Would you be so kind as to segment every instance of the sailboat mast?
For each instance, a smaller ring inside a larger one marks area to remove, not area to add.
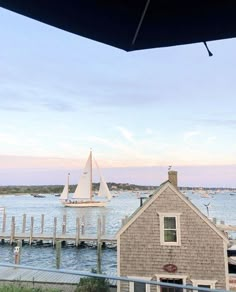
[[[70,173],[68,173],[67,181],[68,189],[68,195],[69,193],[69,179]]]
[[[90,200],[92,200],[92,152],[90,149]]]

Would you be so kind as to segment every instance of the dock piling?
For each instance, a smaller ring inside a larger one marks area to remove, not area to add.
[[[102,252],[101,247],[102,243],[101,242],[101,219],[99,216],[97,223],[97,273],[101,274],[101,255],[102,257],[101,252]]]
[[[5,233],[6,227],[6,214],[4,211],[3,216],[2,229],[2,233]]]
[[[77,217],[76,220],[76,236],[75,243],[76,247],[78,247],[80,243],[80,218]]]
[[[57,217],[54,217],[54,222],[53,237],[53,247],[55,245],[56,239],[57,224]]]
[[[33,244],[32,243],[33,236],[34,222],[34,218],[35,217],[31,216],[31,221],[30,232],[29,245]]]
[[[21,252],[22,247],[22,243],[21,240],[18,240],[17,243],[17,245],[14,249],[14,263],[18,265],[20,264]]]
[[[105,235],[106,229],[106,218],[104,214],[102,217],[102,227],[101,234],[104,235]]]
[[[81,234],[84,235],[85,231],[85,219],[83,215],[82,217],[82,218],[81,222],[82,220],[81,225]]]
[[[25,233],[26,227],[26,214],[23,214],[22,223],[22,233]]]
[[[44,230],[44,221],[45,217],[44,219],[45,215],[43,213],[41,216],[41,234],[43,234]]]
[[[61,259],[61,241],[57,240],[56,243],[56,269],[60,269]]]
[[[66,218],[67,220],[66,215],[63,215],[62,229],[62,234],[65,234],[66,232],[66,223],[67,222]]]
[[[11,230],[10,243],[12,246],[15,236],[15,216],[12,216],[11,226]]]

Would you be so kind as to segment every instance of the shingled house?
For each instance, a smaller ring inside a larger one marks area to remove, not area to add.
[[[204,215],[178,190],[177,183],[177,172],[173,171],[169,171],[169,180],[163,183],[155,193],[129,218],[127,222],[117,233],[117,240],[118,252],[117,250],[118,275],[149,280],[154,279],[159,281],[220,289],[228,289],[228,265],[227,250],[228,240],[226,236]],[[144,286],[137,288],[135,283],[121,283],[118,290],[131,292],[138,291],[148,291]]]

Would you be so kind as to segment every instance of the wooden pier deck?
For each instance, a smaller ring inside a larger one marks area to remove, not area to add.
[[[37,233],[33,234],[27,233],[17,233],[13,235],[9,232],[4,232],[6,233],[0,233],[0,240],[2,240],[10,242],[11,244],[20,240],[27,242],[31,244],[36,241],[37,242],[43,241],[44,242],[52,242],[53,245],[56,241],[67,241],[74,242],[76,245],[76,241],[79,245],[80,242],[92,242],[96,244],[96,243],[100,241],[100,242],[116,244],[116,240],[115,235],[101,235],[99,238],[97,235],[93,236],[94,235],[88,235],[84,234],[79,237],[76,236],[76,234],[67,234],[59,233],[55,235],[49,234],[45,234]]]
[[[30,245],[35,242],[40,242],[42,243],[47,242],[51,242],[53,246],[58,241],[71,242],[78,246],[82,243],[89,243],[93,242],[93,244],[116,244],[116,240],[115,235],[106,234],[105,218],[98,218],[97,223],[95,234],[89,234],[85,232],[84,218],[75,218],[74,226],[73,231],[67,232],[67,219],[64,214],[62,221],[61,226],[58,226],[58,221],[57,217],[53,217],[53,224],[50,224],[51,228],[45,228],[45,218],[43,213],[41,216],[40,228],[35,229],[34,224],[35,218],[31,215],[30,222],[30,226],[26,227],[26,214],[23,214],[22,221],[21,231],[19,231],[19,223],[17,226],[15,216],[11,216],[11,220],[6,220],[6,213],[3,213],[2,228],[0,228],[0,242],[8,242],[12,244],[18,241],[28,242]],[[5,226],[7,221],[11,226]]]

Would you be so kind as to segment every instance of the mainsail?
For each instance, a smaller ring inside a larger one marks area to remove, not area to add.
[[[73,199],[91,199],[92,197],[92,154],[90,151],[90,154],[85,166],[83,173],[76,188],[75,192],[73,196]]]

